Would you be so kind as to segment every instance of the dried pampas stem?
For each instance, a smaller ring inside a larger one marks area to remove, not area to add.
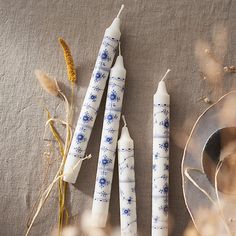
[[[61,38],[59,38],[59,42],[64,52],[64,56],[67,67],[68,79],[68,80],[72,82],[76,82],[76,71],[74,66],[74,62],[72,57],[70,49],[66,42]]]
[[[47,74],[42,71],[37,69],[36,71],[35,69],[35,74],[40,83],[41,87],[47,92],[52,95],[57,96],[58,96],[60,90],[58,85],[56,79],[51,79]]]
[[[55,140],[58,145],[61,158],[60,166],[55,176],[53,181],[46,189],[41,195],[39,200],[37,202],[37,208],[35,212],[33,217],[29,221],[29,227],[26,234],[27,236],[34,222],[45,202],[49,196],[54,185],[58,180],[59,204],[58,221],[58,225],[59,235],[61,235],[62,229],[64,225],[68,223],[69,215],[66,208],[66,197],[67,183],[63,181],[63,170],[67,155],[70,145],[72,134],[72,130],[73,110],[74,90],[76,79],[76,71],[74,66],[74,62],[69,48],[65,41],[61,38],[59,38],[59,42],[63,50],[66,64],[67,67],[68,81],[70,81],[71,91],[71,97],[70,104],[66,96],[60,89],[58,85],[56,80],[51,79],[48,75],[43,72],[39,70],[35,70],[35,74],[39,81],[43,89],[52,95],[57,96],[63,99],[65,107],[65,120],[60,119],[52,117],[47,108],[47,120],[45,126],[49,126],[51,132]],[[55,127],[56,122],[62,123],[61,124],[66,126],[65,140],[62,138]],[[90,155],[79,161],[90,158]]]
[[[61,175],[59,174],[63,167],[63,165],[61,165],[56,175],[51,183],[42,194],[42,196],[39,202],[39,204],[37,208],[33,218],[32,219],[25,235],[25,236],[29,235],[29,233],[32,227],[34,222],[43,206],[47,199],[50,193],[51,192],[54,185],[59,179],[63,178],[64,174]],[[91,158],[91,154],[87,156],[86,156],[78,161],[71,171],[72,172],[79,164],[81,162],[87,159],[89,159]]]

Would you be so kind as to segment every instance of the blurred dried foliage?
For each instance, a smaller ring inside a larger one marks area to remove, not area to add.
[[[227,51],[228,39],[228,32],[227,28],[222,25],[218,25],[214,28],[212,38],[212,45],[208,42],[203,40],[199,40],[196,42],[195,49],[195,53],[201,72],[203,76],[203,79],[205,79],[209,82],[215,84],[222,83],[224,72],[235,72],[235,67],[230,65],[231,66],[228,66],[224,65],[224,59]]]
[[[200,179],[188,179],[192,177],[186,175],[186,165],[181,174],[196,186],[196,191],[200,191],[204,194],[206,198],[210,198],[210,205],[206,208],[202,208],[200,198],[198,203],[188,202],[187,205],[195,203],[194,212],[189,212],[195,224],[189,223],[183,235],[186,236],[198,236],[200,231],[202,236],[213,236],[236,235],[236,222],[235,218],[236,214],[236,180],[235,176],[236,170],[236,109],[233,108],[236,103],[236,96],[223,96],[223,102],[221,107],[217,102],[211,105],[210,93],[224,92],[225,80],[229,78],[226,74],[232,74],[236,72],[235,66],[231,65],[225,65],[225,57],[227,53],[228,39],[228,29],[222,25],[218,25],[214,28],[211,43],[203,40],[197,40],[195,47],[195,55],[199,65],[201,78],[204,80],[204,83],[209,85],[213,89],[209,93],[199,100],[204,102],[210,106],[215,112],[216,119],[219,127],[226,127],[228,129],[220,130],[218,140],[211,144],[212,153],[204,153],[204,170],[196,169],[192,169],[206,176],[206,178],[201,178],[201,186],[196,182]],[[188,135],[188,131],[193,122],[193,118],[188,118],[184,123],[183,127],[172,134],[175,144],[182,148],[185,146],[186,141],[190,138],[192,141],[187,143],[188,152],[194,163],[198,160],[200,162],[202,157],[200,148],[201,149],[197,140],[201,140],[201,133],[198,138],[194,139]],[[215,195],[212,199],[209,189],[202,189],[202,186],[209,186],[209,188],[214,188]],[[192,130],[191,135],[198,122],[206,113],[204,112],[198,119]],[[227,124],[235,124],[235,127],[227,127]],[[207,122],[213,122],[209,118]],[[208,130],[207,125],[204,130]],[[195,225],[199,231],[196,230]]]
[[[71,225],[64,227],[61,233],[61,236],[119,236],[120,234],[120,230],[115,228],[112,228],[108,223],[107,226],[104,228],[99,228],[93,227],[93,223],[91,220],[91,211],[87,210],[82,214],[81,221],[76,225]],[[58,236],[58,229],[54,229],[51,235],[52,236]]]

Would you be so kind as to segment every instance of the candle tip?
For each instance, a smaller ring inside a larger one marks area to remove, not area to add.
[[[124,115],[122,115],[123,123],[124,121],[124,126],[127,127],[127,125],[126,120]]]
[[[162,81],[166,78],[167,74],[172,70],[168,69],[165,74],[162,78],[161,81]]]
[[[123,10],[124,6],[124,4],[122,4],[120,9],[117,15],[117,17],[118,19],[120,15]]]
[[[119,40],[119,55],[121,55],[121,44]]]

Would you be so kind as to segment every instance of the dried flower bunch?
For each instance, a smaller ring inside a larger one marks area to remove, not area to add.
[[[202,40],[197,40],[195,47],[195,53],[199,66],[201,78],[207,83],[208,82],[212,89],[212,92],[215,93],[222,90],[224,86],[225,75],[231,73],[236,73],[236,67],[232,65],[225,65],[225,57],[227,52],[228,32],[227,28],[222,25],[216,25],[213,31],[212,39],[212,43]],[[208,105],[212,103],[211,99],[207,96],[203,96],[199,101],[203,101]]]
[[[236,167],[236,150],[235,146],[236,142],[236,129],[235,127],[236,113],[234,108],[236,96],[236,92],[232,91],[223,96],[219,101],[215,103],[200,116],[194,126],[189,137],[185,148],[182,166],[183,186],[185,201],[190,214],[194,223],[201,235],[217,236],[228,235],[234,235],[236,228],[235,212],[236,192],[236,182],[234,179]],[[197,235],[193,228],[186,229],[186,235]],[[210,125],[205,125],[210,123]]]
[[[203,235],[212,236],[235,235],[236,229],[235,205],[236,199],[236,182],[234,178],[236,167],[235,155],[236,133],[235,125],[236,113],[234,108],[236,96],[235,90],[229,92],[225,91],[226,79],[233,77],[236,71],[234,65],[227,66],[225,62],[225,58],[227,51],[228,31],[223,25],[217,25],[214,30],[211,44],[203,40],[198,40],[195,49],[195,53],[199,66],[201,78],[206,86],[207,90],[211,97],[204,95],[197,101],[204,101],[210,107],[200,115],[193,127],[190,136],[186,131],[192,126],[193,118],[188,118],[178,134],[173,134],[176,144],[185,149],[182,164],[183,187],[185,202],[192,219],[193,223],[189,224],[183,235],[186,236],[198,236]],[[215,140],[215,135],[220,132],[220,138]],[[219,92],[222,97],[218,100]],[[209,145],[208,153],[206,150],[207,145]],[[213,139],[215,143],[210,143]],[[219,101],[212,102],[216,99]],[[213,96],[214,92],[216,96]]]
[[[222,79],[223,75],[224,72],[235,73],[236,69],[234,65],[228,66],[224,65],[224,60],[227,50],[227,46],[228,32],[226,28],[222,25],[217,25],[213,33],[213,41],[212,45],[210,44],[206,41],[200,40],[197,41],[195,49],[195,54],[197,58],[200,68],[202,76],[203,74],[203,79],[207,79],[210,82],[214,83],[218,82]]]
[[[72,135],[71,124],[73,112],[73,104],[74,88],[76,81],[76,72],[73,59],[69,47],[65,41],[61,38],[59,38],[59,42],[62,48],[64,53],[64,57],[66,64],[67,68],[68,80],[70,83],[71,91],[71,95],[70,104],[66,96],[61,89],[60,89],[56,79],[52,79],[49,75],[40,70],[35,70],[35,74],[42,88],[50,95],[55,96],[61,97],[65,105],[65,119],[52,118],[48,108],[45,109],[47,114],[47,120],[45,126],[49,126],[49,128],[57,144],[61,158],[61,162],[56,174],[52,181],[40,194],[39,199],[36,203],[32,213],[29,218],[28,223],[28,227],[27,231],[25,235],[29,235],[31,229],[33,225],[35,220],[49,196],[56,182],[59,182],[58,189],[59,210],[58,217],[58,224],[57,235],[66,235],[66,233],[62,233],[63,226],[68,223],[68,213],[65,204],[66,195],[67,187],[67,183],[63,181],[63,170],[66,158],[69,148],[71,140]],[[59,133],[56,127],[57,123],[61,124],[65,126],[66,132],[64,139],[62,134]],[[89,159],[91,156],[90,154],[83,159],[77,162],[79,162],[85,159]],[[50,152],[48,155],[50,156]]]

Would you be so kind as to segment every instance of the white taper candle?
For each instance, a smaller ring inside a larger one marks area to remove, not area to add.
[[[120,212],[120,220],[121,236],[137,236],[137,224],[136,205],[135,182],[134,158],[134,143],[130,136],[125,119],[123,117],[125,125],[122,129],[120,138],[118,142],[118,157],[119,179],[119,190]]]
[[[116,151],[118,134],[122,105],[125,82],[126,72],[123,62],[123,58],[120,53],[115,63],[111,70],[109,81],[108,88],[102,133],[98,163],[96,181],[93,201],[92,212],[92,221],[94,226],[99,227],[105,227],[107,221],[109,206],[113,173]]]
[[[106,30],[99,52],[93,72],[82,106],[81,110],[68,154],[67,159],[65,163],[64,170],[64,181],[71,183],[75,183],[76,180],[81,167],[82,162],[78,163],[79,159],[83,158],[85,154],[88,142],[90,138],[91,133],[97,114],[108,76],[110,71],[121,34],[120,29],[120,21],[119,16],[123,8],[123,4],[117,16],[112,23]]]
[[[168,236],[168,201],[169,179],[169,129],[170,123],[169,119],[170,107],[170,97],[167,92],[165,83],[164,79],[170,70],[168,70],[160,82],[159,82],[157,91],[154,96],[153,128],[153,160],[152,183],[152,236]]]

